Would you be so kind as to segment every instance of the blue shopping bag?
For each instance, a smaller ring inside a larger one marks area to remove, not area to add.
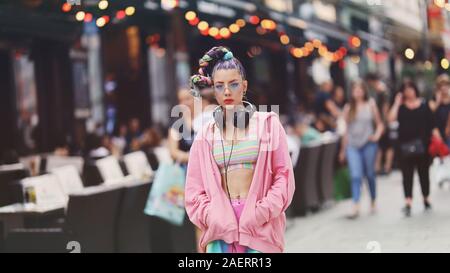
[[[161,218],[175,225],[182,226],[185,218],[184,193],[186,174],[185,168],[184,168],[178,164],[174,164],[162,163],[156,172],[151,191],[150,191],[145,210],[144,209],[145,214]]]

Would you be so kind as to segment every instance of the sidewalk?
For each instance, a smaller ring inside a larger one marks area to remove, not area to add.
[[[362,212],[360,218],[352,221],[344,217],[350,212],[351,204],[350,200],[334,204],[315,215],[311,215],[305,218],[298,218],[288,221],[286,237],[286,253],[320,253],[325,252],[340,253],[355,252],[359,253],[382,252],[450,252],[450,192],[448,188],[440,189],[432,183],[431,188],[431,200],[433,207],[433,212],[425,213],[423,208],[419,182],[416,175],[414,186],[414,202],[411,218],[405,218],[401,211],[403,205],[403,192],[401,176],[401,172],[394,172],[390,176],[378,178],[378,212],[374,215],[369,215],[369,198],[366,185],[364,185],[362,201]]]

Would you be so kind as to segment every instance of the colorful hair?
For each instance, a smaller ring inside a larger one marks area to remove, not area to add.
[[[207,52],[199,61],[200,68],[197,75],[193,75],[191,78],[191,88],[194,94],[194,96],[198,96],[202,89],[208,88],[212,87],[214,74],[219,70],[225,70],[234,69],[238,70],[243,80],[245,80],[246,76],[245,71],[240,61],[234,57],[233,53],[228,49],[224,47],[220,46],[221,47],[214,47]]]

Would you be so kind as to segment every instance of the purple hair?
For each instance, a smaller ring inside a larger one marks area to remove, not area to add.
[[[246,75],[245,70],[242,64],[238,59],[234,57],[232,52],[228,49],[224,47],[220,46],[221,47],[214,47],[207,52],[199,61],[200,69],[199,74],[191,76],[191,89],[193,89],[195,93],[200,93],[197,91],[205,88],[212,87],[212,79],[218,70],[222,70],[237,69],[243,80],[246,80]]]
[[[214,78],[215,73],[219,70],[227,70],[234,69],[238,70],[238,71],[244,81],[246,79],[246,75],[244,67],[238,59],[233,57],[232,59],[224,61],[225,60],[221,60],[217,62],[212,71],[212,78]]]

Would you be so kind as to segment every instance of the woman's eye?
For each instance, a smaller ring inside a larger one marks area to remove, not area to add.
[[[221,90],[223,89],[223,85],[216,85],[216,87],[214,88]]]
[[[239,83],[231,83],[230,86],[231,88],[236,89],[239,87]]]

